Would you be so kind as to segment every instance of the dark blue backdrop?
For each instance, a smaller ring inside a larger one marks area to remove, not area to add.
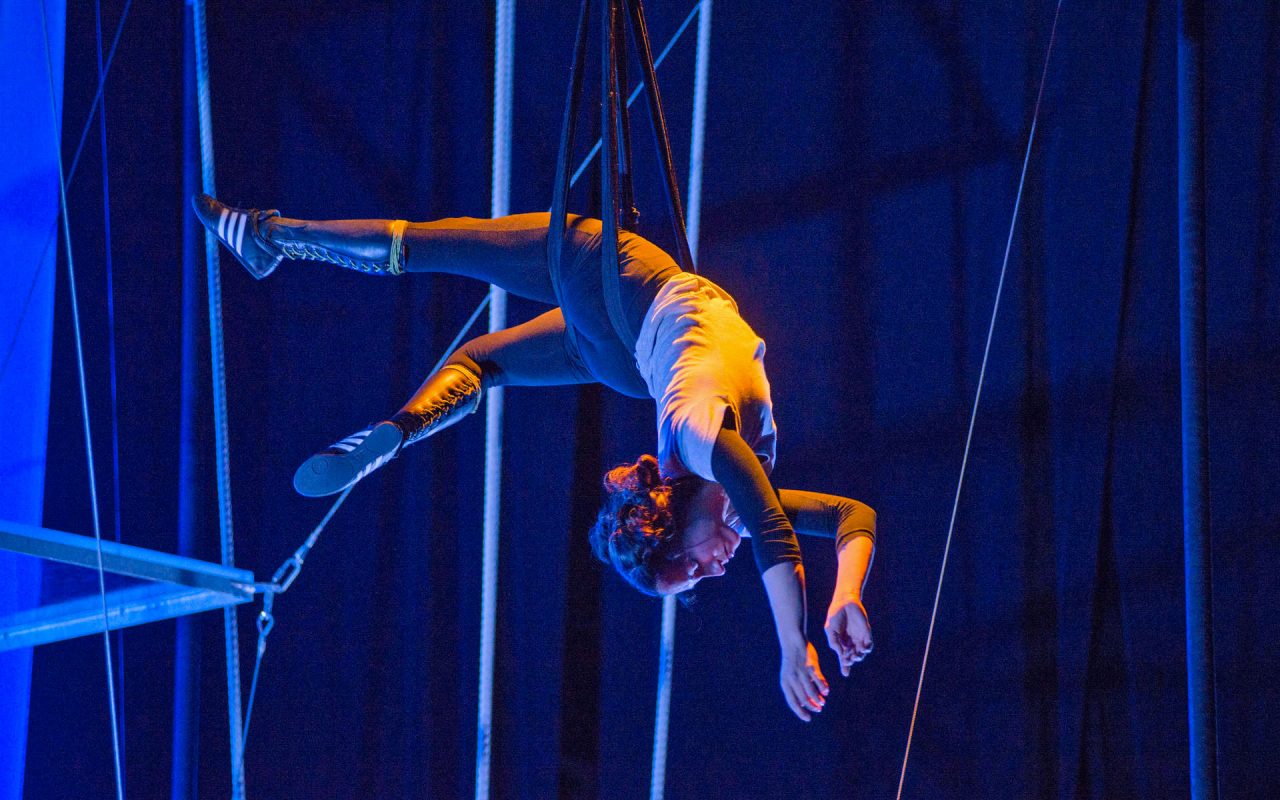
[[[778,484],[849,494],[878,508],[882,536],[867,595],[877,652],[834,688],[825,713],[807,727],[789,715],[776,687],[776,652],[766,602],[748,558],[679,616],[668,796],[885,797],[896,781],[973,389],[1053,4],[719,2],[713,27],[701,262],[767,341],[780,438]],[[910,796],[1186,797],[1188,792],[1179,455],[1174,17],[1171,3],[1067,2],[1045,98],[907,781]],[[287,797],[447,797],[471,793],[477,641],[482,422],[477,416],[418,448],[355,491],[278,607],[246,761],[250,794]],[[493,19],[487,2],[259,3],[213,2],[209,19],[218,181],[222,198],[306,217],[483,215],[488,211]],[[494,774],[496,797],[642,797],[646,794],[659,608],[588,562],[584,539],[600,469],[652,447],[652,406],[587,388],[508,391]],[[1280,793],[1276,615],[1280,458],[1280,281],[1276,280],[1280,11],[1275,4],[1221,2],[1208,9],[1207,89],[1210,408],[1221,784],[1226,795],[1262,797]],[[484,292],[450,276],[378,279],[314,265],[291,265],[259,284],[227,262],[224,275],[237,562],[265,576],[293,549],[324,509],[290,491],[291,470],[314,449],[399,407]],[[106,92],[113,218],[124,541],[170,551],[178,549],[182,331],[183,4],[135,3]],[[35,798],[106,796],[112,781],[101,642],[88,639],[44,647],[35,653],[26,795]],[[513,209],[547,208],[575,4],[524,4],[517,13]],[[165,796],[171,757],[174,626],[161,623],[126,635],[126,762],[131,797]],[[64,281],[60,272],[45,516],[49,528],[90,530]],[[86,179],[71,195],[97,429],[109,429],[100,187]],[[202,796],[226,796],[229,780],[220,619],[202,617],[198,784]],[[64,153],[74,149],[96,78],[92,7],[68,8]],[[217,559],[207,387],[198,401],[197,550]],[[693,37],[661,69],[679,163],[687,161]],[[834,569],[826,543],[806,547],[815,642]],[[664,42],[687,12],[687,3],[650,2],[651,29]],[[651,160],[642,148],[641,194],[654,235],[663,230]],[[515,321],[539,309],[515,302]],[[92,146],[82,170],[101,169]],[[123,4],[106,2],[109,28]]]

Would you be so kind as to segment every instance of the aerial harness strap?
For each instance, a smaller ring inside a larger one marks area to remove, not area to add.
[[[601,268],[605,305],[615,332],[628,347],[634,347],[638,336],[621,306],[619,286],[620,266],[618,252],[619,229],[634,231],[639,217],[634,198],[629,114],[622,99],[627,80],[627,57],[624,8],[629,14],[633,36],[642,69],[655,144],[664,174],[667,203],[676,242],[676,259],[683,270],[696,271],[691,258],[677,179],[641,0],[598,0],[601,13],[601,217],[602,221]],[[566,207],[569,184],[569,170],[581,90],[591,0],[582,0],[561,134],[548,237],[548,261],[552,281],[559,303],[561,262],[567,217]]]

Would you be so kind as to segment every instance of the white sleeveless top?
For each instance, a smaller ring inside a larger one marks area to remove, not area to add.
[[[756,454],[768,475],[776,458],[776,436],[769,385],[764,368],[765,343],[740,316],[734,299],[716,284],[694,273],[682,272],[663,284],[644,318],[636,345],[636,364],[657,406],[657,456],[662,474],[670,479],[695,474],[712,482],[711,453],[727,409],[732,409],[738,421],[738,432]]]

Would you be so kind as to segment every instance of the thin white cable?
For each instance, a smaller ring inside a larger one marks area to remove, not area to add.
[[[113,663],[109,632],[109,622],[99,509],[84,362],[83,343],[78,306],[62,151],[57,98],[54,82],[47,18],[44,0],[40,0],[41,21],[44,40],[51,111],[54,124],[54,144],[58,167],[60,208],[67,260],[69,289],[75,333],[78,376],[86,451],[92,519],[96,552],[96,567],[103,625],[103,636],[112,738],[115,790],[118,800],[124,800],[124,795]]]
[[[481,616],[481,639],[478,696],[475,793],[476,800],[487,800],[489,796],[492,735],[492,702],[495,647],[502,448],[503,392],[499,386],[488,391],[486,409]],[[497,0],[495,23],[494,118],[492,165],[491,216],[496,218],[508,214],[510,189],[510,166],[512,142],[512,94],[514,51],[515,0]],[[494,285],[490,290],[489,331],[497,331],[506,327],[506,292]]]
[[[1030,129],[1025,150],[994,303],[985,343],[979,378],[969,421],[961,467],[954,498],[924,652],[922,660],[896,797],[901,800],[910,750],[916,725],[926,668],[936,623],[941,594],[953,536],[960,498],[972,441],[974,428],[989,358],[990,350],[1022,197],[1042,100],[1049,62],[1053,47],[1062,0],[1058,0],[1046,52]]]
[[[695,53],[694,95],[688,188],[687,237],[693,264],[697,264],[700,223],[703,157],[705,142],[706,100],[709,67],[712,0],[702,0],[698,7],[699,22]],[[676,597],[668,596],[663,598],[657,694],[651,772],[650,800],[663,800],[665,792],[665,779],[669,733],[669,722],[676,629]]]

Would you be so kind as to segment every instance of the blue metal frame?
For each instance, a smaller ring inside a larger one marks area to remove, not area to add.
[[[102,564],[105,572],[145,580],[145,584],[116,589],[107,593],[107,629],[112,630],[219,608],[231,608],[255,599],[254,575],[249,571],[109,541],[102,541]],[[102,597],[94,594],[0,616],[0,651],[49,643],[103,632]],[[0,550],[92,569],[97,569],[98,548],[92,537],[0,520]]]
[[[215,609],[230,607],[247,602],[251,599],[207,590],[162,583],[150,583],[107,592],[108,616],[108,630],[115,630]],[[100,595],[95,594],[13,614],[0,619],[0,651],[35,646],[103,632],[103,622]]]

